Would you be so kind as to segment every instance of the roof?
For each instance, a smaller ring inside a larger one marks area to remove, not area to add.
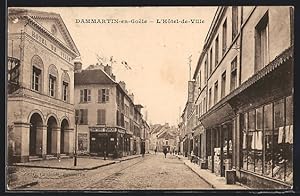
[[[65,39],[66,39],[67,44],[66,46],[74,52],[75,52],[77,56],[81,56],[80,55],[79,51],[74,42],[64,22],[59,14],[51,12],[40,11],[27,9],[17,8],[9,8],[8,11],[9,17],[14,16],[23,16],[27,17],[30,21],[35,23],[36,24],[37,24],[45,30],[45,32],[49,33],[50,36],[51,34],[44,26],[39,23],[39,20],[44,19],[50,20],[52,19],[56,21],[59,29],[62,33],[63,34]]]
[[[160,136],[159,134],[158,138],[170,139],[174,139],[177,137],[169,131],[167,131],[163,132]]]
[[[92,70],[82,70],[81,72],[75,73],[74,72],[74,77],[75,85],[79,85],[96,84],[116,84],[103,70],[99,69],[96,69]]]

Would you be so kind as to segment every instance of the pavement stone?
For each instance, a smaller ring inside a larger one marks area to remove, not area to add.
[[[240,184],[226,184],[226,181],[224,177],[217,176],[209,171],[205,169],[201,169],[200,166],[194,163],[190,163],[192,162],[186,158],[188,157],[184,157],[181,155],[177,155],[178,158],[183,161],[186,166],[187,166],[193,171],[200,177],[214,188],[217,189],[230,190],[234,189],[235,190],[244,190],[249,188],[245,186]]]

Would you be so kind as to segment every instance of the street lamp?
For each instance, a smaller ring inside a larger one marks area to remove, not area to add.
[[[76,124],[75,131],[75,141],[74,156],[74,166],[78,165],[77,164],[77,127],[80,115],[80,110],[76,110],[75,113],[75,126]]]
[[[192,150],[194,154],[194,130],[191,131],[192,137]]]

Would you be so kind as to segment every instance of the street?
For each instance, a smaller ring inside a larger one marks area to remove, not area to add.
[[[181,161],[175,156],[168,154],[166,159],[162,153],[157,153],[156,155],[152,154],[122,162],[99,168],[94,170],[74,171],[39,168],[22,168],[23,174],[34,177],[39,183],[35,186],[24,188],[24,190],[113,190],[124,190],[167,189],[171,190],[178,189],[210,189],[211,187]]]

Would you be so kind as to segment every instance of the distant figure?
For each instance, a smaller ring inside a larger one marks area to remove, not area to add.
[[[143,158],[145,153],[145,148],[142,147],[141,152]]]
[[[165,156],[166,159],[166,155],[168,151],[166,147],[165,149],[164,147],[163,152]]]
[[[154,152],[155,150],[155,155],[157,151],[157,148],[156,146]]]

